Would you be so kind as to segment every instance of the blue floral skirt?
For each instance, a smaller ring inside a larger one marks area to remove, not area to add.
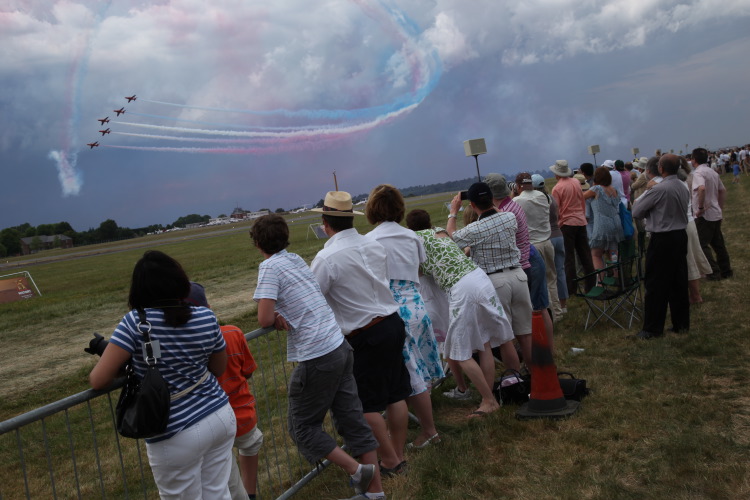
[[[415,283],[407,280],[390,280],[390,288],[399,307],[399,314],[405,325],[407,336],[403,350],[403,354],[406,366],[409,370],[412,387],[412,395],[416,395],[428,389],[432,379],[444,377],[444,372],[440,360],[437,343],[430,318],[427,313],[424,302]]]

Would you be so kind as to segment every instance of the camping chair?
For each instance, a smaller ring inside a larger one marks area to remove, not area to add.
[[[575,280],[577,290],[576,295],[584,299],[588,307],[584,330],[591,328],[601,320],[610,322],[622,329],[630,329],[634,320],[642,320],[643,310],[640,288],[642,277],[640,262],[640,254],[636,247],[635,240],[631,238],[618,244],[619,256],[616,262],[605,261],[605,267],[594,272],[580,277]],[[597,285],[586,292],[585,287],[586,279],[594,275],[598,276],[605,274],[602,279],[597,279]]]

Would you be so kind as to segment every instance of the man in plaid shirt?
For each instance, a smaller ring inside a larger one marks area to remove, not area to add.
[[[456,229],[456,217],[462,203],[459,193],[452,201],[446,229],[448,233],[461,248],[470,248],[471,258],[490,278],[503,308],[511,323],[515,337],[518,339],[524,358],[527,362],[531,359],[531,318],[532,308],[526,275],[520,264],[521,253],[516,244],[517,221],[515,215],[509,212],[498,212],[493,203],[492,193],[487,183],[477,182],[470,187],[467,194],[471,209],[479,216],[478,220],[459,230]],[[507,368],[520,369],[520,363],[510,364],[505,360],[517,358],[517,355],[506,354],[505,349],[516,351],[510,342],[500,347]]]

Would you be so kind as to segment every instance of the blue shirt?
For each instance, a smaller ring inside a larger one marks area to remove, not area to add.
[[[159,340],[161,355],[156,365],[173,394],[189,388],[198,382],[207,370],[208,360],[211,354],[225,350],[226,345],[215,316],[209,308],[191,306],[191,318],[186,324],[175,327],[169,326],[164,320],[163,310],[149,308],[145,309],[147,319],[151,325],[150,337],[152,341]],[[170,438],[180,431],[199,421],[228,403],[228,398],[213,375],[209,374],[206,380],[186,395],[171,403],[169,420],[165,434],[145,440],[150,443]],[[132,361],[136,375],[142,378],[145,372],[147,364],[143,358],[143,336],[138,327],[140,321],[137,311],[133,310],[124,316],[109,341],[132,354]]]

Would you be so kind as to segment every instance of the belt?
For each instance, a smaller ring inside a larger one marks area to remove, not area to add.
[[[517,269],[520,266],[510,266],[510,267],[498,269],[494,271],[486,273],[489,275],[499,273],[506,271]]]
[[[389,316],[384,317],[382,316],[378,316],[373,319],[367,324],[360,328],[352,330],[349,334],[345,336],[348,339],[353,337],[363,332],[384,320]]]

